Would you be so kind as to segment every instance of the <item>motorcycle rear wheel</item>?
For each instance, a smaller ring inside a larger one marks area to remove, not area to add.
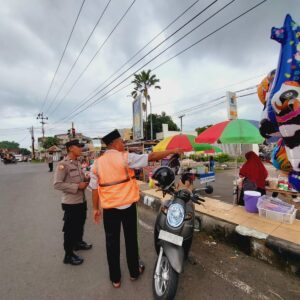
[[[156,262],[154,270],[153,279],[153,284],[152,284],[154,299],[159,300],[170,300],[174,299],[176,293],[178,282],[178,274],[172,267],[168,259],[165,255],[163,255],[161,260],[160,269],[160,275],[158,278],[155,273],[157,262],[156,260]]]

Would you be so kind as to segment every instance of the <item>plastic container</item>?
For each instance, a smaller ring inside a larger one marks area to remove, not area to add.
[[[261,197],[260,197],[258,201],[257,206],[259,212],[259,216],[276,221],[283,223],[289,224],[293,223],[296,217],[296,214],[297,210],[294,205],[284,202],[278,198],[273,198],[265,195]]]
[[[198,166],[197,169],[197,174],[205,174],[205,167],[201,166]]]
[[[254,213],[258,213],[257,203],[259,198],[261,197],[261,193],[256,191],[244,191],[244,198],[245,208],[247,212]]]

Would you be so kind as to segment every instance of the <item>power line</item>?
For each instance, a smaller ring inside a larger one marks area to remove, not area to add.
[[[68,46],[73,33],[79,17],[81,13],[83,6],[86,0],[83,0],[83,1],[80,8],[74,23],[71,31],[68,38],[67,42],[65,46],[62,54],[57,67],[56,69],[50,85],[47,91],[46,95],[44,99],[40,110],[42,111],[47,100],[51,89],[52,87],[56,76],[59,68],[61,64],[63,58],[65,54],[66,50]]]
[[[264,0],[247,10],[243,13],[223,25],[201,39],[192,44],[188,47],[179,52],[175,55],[170,58],[157,66],[152,70],[154,70],[160,67],[176,57],[187,51],[198,44],[204,40],[217,32],[225,27],[229,25],[243,16],[253,10],[268,0]]]
[[[247,10],[231,20],[218,28],[204,37],[178,53],[170,59],[167,60],[162,64],[156,67],[156,69],[172,59],[190,49],[198,44],[204,40],[232,23],[237,20],[251,11],[255,9],[268,0],[264,0],[253,6]],[[72,116],[73,118],[87,109],[94,104],[98,102],[102,99],[110,92],[116,88],[129,78],[135,73],[142,69],[143,68],[158,57],[160,55],[168,49],[169,47],[163,51],[150,60],[140,68],[132,74],[113,87],[107,92],[103,95],[101,96],[86,107]]]
[[[123,90],[128,87],[131,86],[131,83],[128,84],[119,89],[113,93],[109,95],[108,95],[102,99],[103,101],[107,100],[107,99]],[[67,115],[67,116],[63,118],[58,121],[57,121],[52,124],[56,124],[61,122],[67,119],[71,119],[73,117],[71,116],[70,118],[70,115]]]
[[[220,96],[220,97],[210,100],[204,101],[194,106],[190,107],[187,108],[179,111],[175,113],[174,112],[174,116],[182,114],[187,113],[192,110],[192,111],[197,110],[204,107],[202,106],[208,104],[210,104],[222,99],[226,98],[226,96]],[[252,86],[236,91],[233,92],[236,93],[242,92],[247,90],[252,89],[257,86]],[[255,94],[257,94],[256,90],[255,92],[250,93],[243,95],[238,96],[235,98],[238,98]],[[227,101],[222,101],[225,102]]]
[[[257,94],[256,90],[255,92],[250,93],[238,96],[237,98],[240,98],[252,95]]]
[[[112,0],[109,0],[106,5],[104,9],[100,15],[97,21],[89,35],[82,48],[77,56],[77,57],[69,70],[68,74],[67,75],[64,79],[57,92],[46,112],[50,110],[51,107],[57,98],[59,94],[64,86],[66,82],[73,70],[75,66],[83,52],[86,46],[93,34],[102,18],[107,9],[109,5]]]
[[[87,98],[91,96],[94,93],[103,85],[115,75],[134,58],[140,53],[150,44],[156,39],[171,26],[187,12],[200,1],[198,0],[193,3],[187,8],[170,23],[162,30],[157,34],[147,43],[132,56],[120,67],[113,73],[102,83],[93,90],[87,97]]]
[[[51,113],[52,114],[60,105],[67,96],[73,89],[77,83],[84,74],[89,67],[90,65],[96,57],[100,52],[110,37],[117,28],[122,21],[125,17],[129,11],[136,1],[137,0],[134,0],[119,20],[107,37],[98,49],[90,61],[76,79],[70,88],[67,92],[62,98],[59,102],[58,104]]]
[[[149,51],[141,58],[124,71],[99,91],[85,101],[74,109],[70,114],[72,114],[81,107],[85,104],[87,103],[118,79],[141,61],[147,56],[155,50],[161,45],[181,30],[196,18],[198,17],[209,8],[219,0],[215,0],[198,13],[192,18],[180,27],[161,42]],[[153,59],[148,62],[143,66],[131,74],[124,80],[119,84],[121,84],[122,83],[129,78],[134,74],[140,70],[145,66],[162,54],[170,48],[176,44],[202,25],[218,13],[220,12],[235,1],[236,0],[233,0],[227,4],[211,16],[204,21],[199,24],[172,44],[153,58]]]

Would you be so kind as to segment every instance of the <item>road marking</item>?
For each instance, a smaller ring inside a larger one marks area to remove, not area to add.
[[[271,299],[267,296],[261,293],[256,293],[254,289],[255,288],[253,288],[244,282],[234,278],[231,278],[226,274],[221,271],[216,269],[212,269],[211,271],[216,275],[218,276],[232,285],[239,289],[245,293],[249,295],[251,294],[256,299],[268,300]]]
[[[246,283],[230,276],[220,270],[216,269],[211,269],[210,271],[217,276],[224,280],[231,285],[239,289],[243,292],[254,297],[254,299],[269,300],[271,299],[267,296],[259,292],[256,292],[255,289],[250,286]],[[197,263],[203,266],[197,257],[197,255],[191,251],[191,254]],[[207,268],[208,267],[204,268],[207,269]]]
[[[138,220],[140,225],[145,229],[153,233],[154,231],[153,232],[153,227],[144,222],[140,219]]]

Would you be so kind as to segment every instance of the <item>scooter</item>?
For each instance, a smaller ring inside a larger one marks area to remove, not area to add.
[[[174,298],[176,293],[179,274],[183,272],[184,262],[187,257],[192,244],[195,220],[195,210],[194,203],[200,204],[206,201],[198,195],[203,191],[210,194],[211,190],[208,187],[190,190],[183,188],[177,191],[174,184],[175,178],[175,173],[170,167],[174,168],[175,164],[179,164],[178,157],[174,157],[170,162],[168,166],[161,167],[154,171],[152,178],[157,181],[156,185],[162,190],[163,195],[168,194],[172,195],[171,200],[164,202],[161,207],[155,223],[154,236],[154,242],[156,251],[158,255],[154,269],[153,280],[153,294],[155,299],[168,300]]]
[[[16,164],[17,162],[16,158],[15,157],[9,158],[4,157],[3,159],[3,163],[6,164]]]

